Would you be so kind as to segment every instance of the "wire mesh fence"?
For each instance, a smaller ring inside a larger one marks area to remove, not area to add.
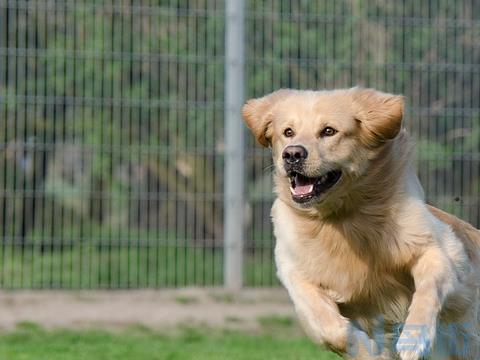
[[[225,6],[223,0],[79,0],[0,0],[0,286],[4,288],[107,288],[199,286],[222,285],[223,274],[224,65]],[[388,2],[368,1],[310,1],[250,0],[246,2],[246,97],[259,96],[282,87],[321,89],[362,85],[407,95],[406,125],[418,140],[417,164],[428,201],[479,226],[480,154],[480,5],[476,0],[450,1],[445,0]],[[261,286],[277,284],[272,259],[274,242],[269,217],[272,195],[270,154],[248,137],[245,152],[246,235],[244,257],[244,279],[247,286]]]

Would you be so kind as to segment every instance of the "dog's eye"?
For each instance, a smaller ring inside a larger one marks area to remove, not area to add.
[[[294,135],[294,131],[290,128],[288,128],[284,130],[284,133],[285,137],[293,137]]]
[[[325,127],[320,133],[320,135],[321,137],[332,136],[336,134],[337,132],[338,131],[331,127]]]

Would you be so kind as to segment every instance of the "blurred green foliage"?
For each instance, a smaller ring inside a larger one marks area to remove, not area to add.
[[[175,240],[220,249],[222,240],[224,53],[225,12],[223,0],[79,1],[0,1],[0,169],[0,190],[0,230],[5,242],[48,247],[58,239],[75,247],[97,237],[111,243],[140,236],[177,246]],[[246,97],[259,96],[282,87],[321,89],[363,85],[407,96],[406,125],[418,141],[417,164],[428,200],[479,225],[480,97],[480,6],[474,1],[327,1],[248,0],[246,11]],[[258,148],[249,136],[247,145],[246,172],[248,207],[247,253],[257,260],[260,275],[250,275],[252,284],[272,282],[271,270],[262,270],[265,262],[271,268],[272,238],[268,212],[272,197],[270,154]]]

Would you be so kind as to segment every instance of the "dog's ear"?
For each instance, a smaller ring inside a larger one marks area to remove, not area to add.
[[[362,134],[362,138],[367,145],[373,147],[379,146],[396,137],[401,128],[404,109],[404,96],[396,95],[381,92],[373,89],[354,88],[352,89],[354,109],[356,120],[360,122],[363,129]]]
[[[292,90],[285,89],[281,89],[261,98],[251,99],[246,102],[242,109],[242,115],[247,125],[256,137],[260,144],[266,147],[270,146],[273,133],[272,127],[271,127],[273,119],[273,110],[276,104],[285,98]]]

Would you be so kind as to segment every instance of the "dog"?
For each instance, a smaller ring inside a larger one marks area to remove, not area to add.
[[[357,87],[348,89],[313,91],[282,89],[265,96],[247,101],[242,110],[243,118],[261,145],[271,148],[275,170],[274,179],[276,197],[271,212],[276,241],[275,256],[278,277],[289,293],[302,327],[313,341],[326,346],[348,359],[480,359],[478,308],[480,231],[454,216],[426,204],[423,190],[411,164],[413,142],[402,125],[404,97],[366,88]]]

